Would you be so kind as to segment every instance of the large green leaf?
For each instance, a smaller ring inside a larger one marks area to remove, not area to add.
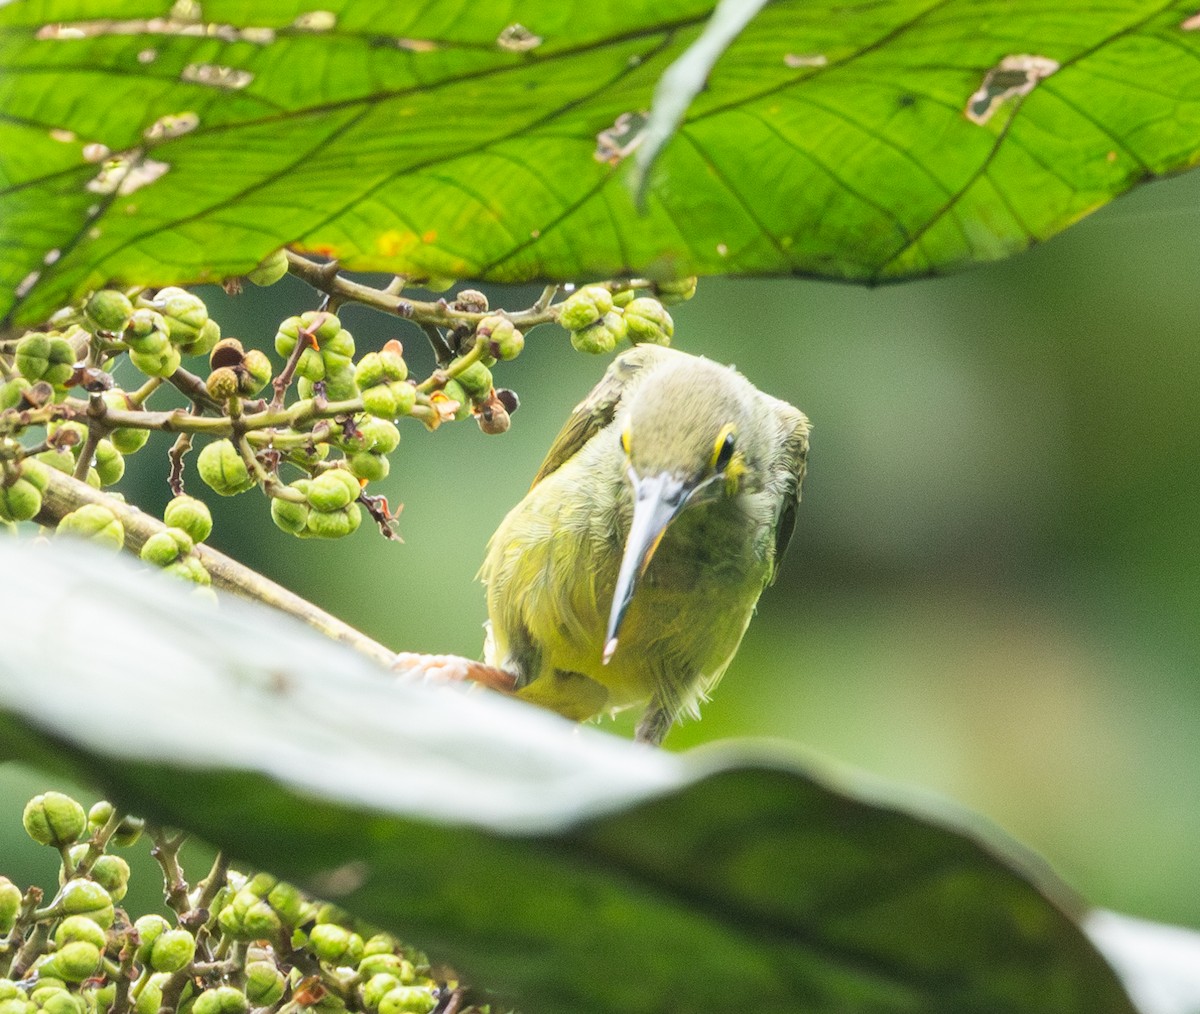
[[[901,802],[897,794],[816,773],[786,753],[724,749],[681,757],[629,743],[492,694],[394,680],[303,627],[231,599],[211,611],[180,587],[82,546],[31,547],[0,539],[0,613],[6,625],[0,660],[0,752],[41,762],[51,755],[132,808],[200,834],[237,858],[309,885],[339,886],[339,904],[403,935],[530,1012],[706,1012],[730,1008],[770,1012],[1020,1012],[1024,1014],[1126,1014],[1133,1010],[1116,978],[1075,922],[1082,909],[1048,873],[996,832],[942,804]]]
[[[1046,238],[1140,181],[1192,166],[1200,153],[1200,38],[1194,0],[1113,0],[1103,5],[1035,0],[895,0],[858,4],[796,0],[768,5],[725,50],[650,173],[643,215],[634,208],[632,152],[659,77],[699,37],[712,6],[708,1],[399,4],[378,0],[330,0],[316,13],[295,2],[205,0],[202,24],[184,18],[202,5],[182,0],[165,19],[166,0],[26,0],[0,8],[0,311],[29,321],[78,292],[110,279],[147,282],[211,279],[241,272],[284,241],[336,254],[349,266],[509,281],[619,274],[798,273],[866,281],[903,278],[1003,256]],[[101,144],[124,159],[116,169],[96,162]]]

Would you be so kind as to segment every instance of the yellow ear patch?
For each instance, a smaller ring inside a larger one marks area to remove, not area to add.
[[[733,424],[726,424],[720,430],[714,445],[712,456],[710,460],[710,469],[715,472],[724,470],[732,459],[736,442],[736,430]]]
[[[622,431],[620,441],[621,441],[621,445],[626,455],[631,454],[631,435],[630,430],[627,428]]]

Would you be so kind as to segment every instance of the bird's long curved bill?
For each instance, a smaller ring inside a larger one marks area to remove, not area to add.
[[[614,593],[606,634],[602,662],[608,664],[617,647],[619,632],[639,581],[650,562],[669,524],[685,505],[691,492],[691,487],[683,481],[669,474],[652,475],[644,478],[632,474],[634,510]]]

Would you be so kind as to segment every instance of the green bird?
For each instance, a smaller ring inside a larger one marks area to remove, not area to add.
[[[761,392],[730,367],[667,348],[641,344],[617,357],[589,396],[577,406],[552,446],[528,494],[506,517],[490,541],[481,577],[487,587],[489,626],[486,662],[509,675],[517,695],[579,721],[634,705],[646,705],[636,738],[658,744],[681,714],[694,715],[732,661],[764,587],[773,581],[793,530],[808,447],[809,422],[799,410]]]

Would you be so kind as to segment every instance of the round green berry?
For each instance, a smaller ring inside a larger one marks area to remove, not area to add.
[[[257,394],[272,380],[272,369],[270,361],[264,353],[256,349],[251,349],[245,353],[238,378],[238,388],[241,395],[249,397]]]
[[[167,378],[174,374],[181,364],[181,356],[179,350],[171,345],[167,345],[163,350],[155,352],[144,352],[137,350],[132,350],[129,355],[130,360],[136,368],[149,377],[158,377]]]
[[[74,915],[64,918],[55,931],[54,938],[56,946],[61,948],[71,941],[81,940],[89,942],[101,950],[105,949],[106,943],[105,931],[93,919],[80,915]]]
[[[595,322],[582,330],[573,331],[571,335],[572,345],[579,351],[592,354],[605,354],[613,351],[617,343],[626,336],[627,328],[622,314],[616,311],[610,311]]]
[[[346,470],[339,468],[332,468],[314,478],[307,494],[308,502],[318,511],[327,512],[340,510],[356,498],[361,490],[358,480]]]
[[[566,299],[559,308],[558,319],[560,324],[569,331],[580,331],[598,321],[613,309],[612,293],[605,286],[593,285],[581,288]]]
[[[94,465],[100,478],[101,486],[109,486],[115,484],[123,477],[125,470],[125,458],[109,439],[101,439],[96,446]]]
[[[288,271],[288,260],[284,249],[279,249],[265,258],[245,276],[252,284],[262,287],[273,285],[284,277]]]
[[[460,372],[456,378],[458,382],[473,402],[484,400],[492,389],[493,381],[491,371],[480,362],[476,362]]]
[[[203,587],[211,586],[211,576],[198,557],[188,554],[162,568],[164,573]]]
[[[461,420],[469,417],[471,407],[470,398],[463,386],[455,378],[447,381],[443,388],[442,393],[457,404],[457,408],[454,414],[454,419]]]
[[[98,884],[90,880],[82,879],[70,880],[64,887],[60,895],[60,904],[65,914],[87,916],[105,929],[111,927],[114,917],[114,908],[111,896]]]
[[[165,918],[157,914],[148,914],[137,919],[134,923],[134,929],[137,935],[138,944],[135,954],[135,960],[142,964],[148,963],[153,945],[159,937],[170,929],[170,925]]]
[[[32,839],[40,844],[60,847],[74,843],[86,830],[87,818],[82,806],[70,796],[54,791],[50,791],[33,797],[26,805],[23,814],[23,826]]]
[[[159,290],[151,303],[161,314],[166,322],[170,339],[175,344],[189,343],[196,339],[208,318],[207,308],[201,298],[181,288],[172,286]]]
[[[231,496],[244,492],[253,487],[256,483],[240,453],[229,439],[220,439],[210,443],[203,448],[197,459],[197,466],[200,477],[215,492],[223,496]]]
[[[187,967],[193,959],[196,945],[194,937],[185,929],[172,929],[159,934],[150,947],[148,964],[154,972],[171,973]]]
[[[0,412],[15,407],[20,403],[25,392],[31,389],[32,383],[22,375],[0,384]]]
[[[244,993],[231,986],[221,986],[205,990],[197,996],[192,1006],[192,1014],[245,1014],[249,1009],[249,1002]]]
[[[698,279],[694,276],[679,279],[655,282],[653,289],[662,303],[673,304],[689,300],[695,295]]]
[[[96,504],[87,504],[63,516],[55,533],[85,538],[119,550],[124,546],[125,531],[120,521],[107,507]]]
[[[105,800],[100,800],[89,809],[87,814],[88,826],[88,831],[96,831],[103,827],[112,816],[115,811],[112,803]]]
[[[378,1014],[428,1014],[437,1006],[437,1001],[431,990],[422,987],[402,985],[394,988],[382,997],[378,1005]]]
[[[83,996],[71,993],[64,988],[38,989],[29,998],[35,1002],[40,1012],[44,1014],[84,1014],[88,1009]]]
[[[172,499],[164,510],[163,517],[164,523],[170,527],[181,529],[188,534],[193,541],[197,543],[205,541],[211,533],[213,524],[212,517],[209,509],[203,501],[187,495],[181,495]]]
[[[215,320],[209,318],[205,322],[194,339],[179,342],[177,346],[183,355],[192,356],[207,356],[221,339],[221,329]]]
[[[13,927],[22,902],[22,894],[19,888],[6,877],[0,876],[0,936],[6,936]]]
[[[245,965],[245,990],[246,996],[251,1005],[257,1007],[268,1007],[274,1005],[283,995],[286,983],[284,976],[271,961],[251,961]]]
[[[238,375],[233,368],[225,366],[213,370],[205,380],[205,387],[210,397],[219,402],[224,402],[236,396],[239,392],[239,380]]]
[[[388,476],[390,469],[390,463],[387,457],[367,451],[360,451],[347,458],[349,469],[352,475],[367,482],[377,482]]]
[[[295,502],[274,496],[271,501],[271,516],[276,526],[288,534],[297,535],[306,531],[309,514],[311,509],[307,503]]]
[[[494,315],[483,318],[476,327],[476,339],[486,342],[488,352],[494,360],[512,360],[524,349],[524,335],[506,318]]]
[[[307,524],[307,534],[313,537],[332,539],[344,537],[356,531],[361,522],[361,510],[357,503],[350,503],[341,509],[329,512],[314,510],[309,513]]]
[[[73,345],[57,333],[46,334],[33,332],[26,335],[18,342],[15,352],[15,365],[23,377],[32,382],[43,380],[56,387],[63,387],[73,376],[77,357]]]
[[[99,969],[101,962],[101,949],[93,943],[81,940],[77,940],[60,947],[42,967],[46,971],[70,983],[78,983],[93,976]]]
[[[649,297],[641,297],[633,300],[624,308],[623,317],[626,324],[630,341],[634,343],[648,343],[660,345],[669,345],[674,329],[673,320],[661,302]]]
[[[85,316],[97,329],[112,333],[119,333],[125,330],[132,316],[134,309],[132,302],[124,293],[117,290],[106,289],[95,292],[88,300],[84,308]]]
[[[34,483],[23,477],[19,477],[9,486],[0,486],[0,520],[13,522],[30,520],[38,514],[42,507],[42,494]]]
[[[166,320],[160,313],[148,307],[139,307],[134,312],[126,331],[124,340],[131,350],[148,355],[164,352],[170,343],[169,330]]]

